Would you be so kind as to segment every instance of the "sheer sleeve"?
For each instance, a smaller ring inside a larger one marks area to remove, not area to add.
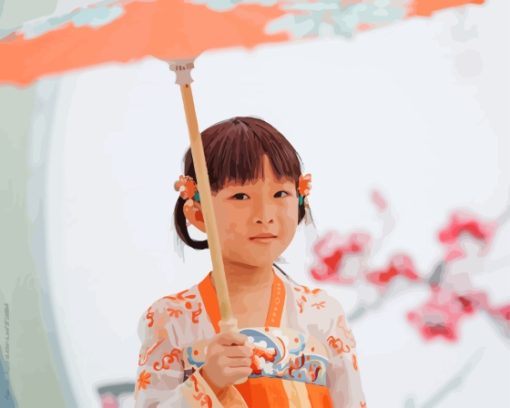
[[[139,355],[135,393],[135,408],[147,408],[151,407],[170,408],[210,407],[215,408],[223,407],[223,404],[201,375],[200,370],[196,370],[184,381],[183,349],[177,346],[178,342],[174,325],[179,324],[177,319],[169,320],[167,313],[167,305],[163,298],[151,305],[139,320],[138,334],[142,344]]]
[[[329,326],[325,332],[327,347],[330,354],[330,364],[327,374],[327,383],[335,408],[363,408],[367,407],[361,382],[361,378],[357,360],[356,349],[356,342],[353,333],[349,326],[343,309],[341,305],[336,299],[329,297],[328,301],[330,312]]]

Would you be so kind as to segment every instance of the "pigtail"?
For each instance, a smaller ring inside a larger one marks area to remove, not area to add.
[[[184,243],[192,248],[200,250],[208,248],[208,240],[199,241],[192,239],[189,233],[187,225],[187,221],[184,215],[183,209],[185,200],[179,197],[176,202],[174,210],[174,221],[175,229],[179,237]]]

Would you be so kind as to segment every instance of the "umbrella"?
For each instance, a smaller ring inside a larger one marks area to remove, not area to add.
[[[482,4],[483,0],[261,0],[122,0],[104,0],[96,4],[75,10],[65,15],[26,23],[22,27],[0,32],[0,83],[26,85],[43,76],[109,62],[127,62],[139,60],[150,55],[166,60],[194,57],[207,50],[241,46],[251,48],[260,44],[309,39],[329,35],[352,36],[357,32],[382,26],[408,18],[429,16],[437,10],[473,3]]]
[[[299,0],[192,0],[185,2],[178,0],[107,0],[88,7],[80,8],[62,16],[31,22],[10,31],[0,32],[0,83],[27,85],[43,76],[110,62],[131,62],[151,55],[167,62],[177,78],[176,83],[180,86],[190,138],[190,143],[208,238],[221,317],[221,330],[236,330],[237,325],[231,309],[211,197],[209,178],[191,90],[191,74],[196,56],[205,51],[240,46],[251,48],[259,44],[301,40],[333,35],[349,37],[360,31],[372,29],[415,16],[429,16],[437,10],[473,3],[482,4],[484,0]]]

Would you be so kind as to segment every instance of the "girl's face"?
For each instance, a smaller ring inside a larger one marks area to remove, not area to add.
[[[224,261],[234,262],[256,267],[270,265],[288,247],[296,231],[298,218],[298,201],[295,182],[291,180],[277,180],[273,172],[268,157],[263,155],[263,166],[265,179],[259,179],[255,182],[243,184],[227,183],[221,190],[214,194],[212,198]],[[200,208],[200,204],[195,202],[193,206],[184,206],[184,213],[189,222],[205,233],[205,223],[196,219],[193,207]],[[271,235],[271,238],[255,238],[261,234]]]

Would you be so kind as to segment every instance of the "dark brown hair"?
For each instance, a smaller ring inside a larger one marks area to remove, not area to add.
[[[276,129],[268,123],[261,119],[253,117],[235,117],[215,124],[205,130],[201,134],[212,193],[219,192],[228,181],[238,182],[242,184],[263,177],[262,155],[267,155],[274,173],[278,179],[287,178],[295,181],[297,191],[299,177],[301,173],[301,158],[286,138]],[[185,200],[179,196],[174,209],[174,221],[177,234],[188,246],[197,249],[203,249],[208,248],[207,240],[201,241],[193,240],[189,234],[183,210]],[[190,175],[196,182],[196,176],[190,147],[184,155],[184,175]],[[305,213],[303,203],[298,208],[298,225],[303,218]]]

